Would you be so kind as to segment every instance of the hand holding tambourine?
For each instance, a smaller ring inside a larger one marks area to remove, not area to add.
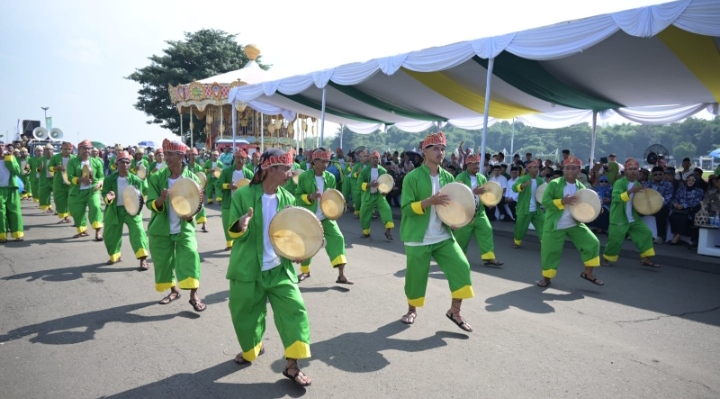
[[[116,197],[114,191],[109,191],[106,196],[107,203],[108,202],[112,202]]]
[[[485,193],[486,191],[485,187],[481,186],[477,186],[473,191],[474,194],[477,195],[481,195]]]
[[[246,231],[253,216],[254,211],[252,207],[250,207],[245,215],[244,215],[238,220],[237,225],[240,233],[242,233]]]

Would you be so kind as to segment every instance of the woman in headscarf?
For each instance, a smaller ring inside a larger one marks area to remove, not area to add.
[[[682,186],[680,186],[676,192],[672,207],[672,212],[670,216],[670,223],[671,229],[674,235],[670,245],[678,245],[681,236],[692,236],[693,232],[692,227],[695,214],[700,208],[700,202],[703,200],[704,194],[703,190],[696,185],[696,177],[693,175],[689,175]]]
[[[612,198],[612,187],[609,183],[609,178],[603,175],[599,177],[597,185],[592,188],[596,191],[601,201],[602,211],[597,219],[587,225],[592,229],[594,229],[596,234],[606,233],[609,227],[609,217],[610,205]]]

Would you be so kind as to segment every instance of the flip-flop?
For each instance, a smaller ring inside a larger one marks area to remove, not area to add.
[[[101,236],[97,237],[95,237],[94,240],[99,242],[103,241],[103,237]]]
[[[597,276],[591,274],[592,278],[588,277],[588,276],[585,272],[581,273],[580,277],[597,285],[601,286],[605,285],[603,284],[605,283],[600,280],[598,280]]]
[[[640,261],[641,265],[652,268],[660,268],[660,265],[655,263],[648,259],[647,261],[642,260]]]
[[[169,294],[160,301],[159,304],[164,305],[170,304],[172,302],[180,298],[181,296],[181,294],[179,292],[175,293],[176,292],[172,292]],[[171,296],[174,294],[176,294],[175,298]],[[164,301],[168,300],[167,301],[167,302]]]
[[[207,305],[202,302],[199,299],[197,300],[190,299],[189,302],[196,312],[201,312],[207,309]]]
[[[87,233],[80,233],[73,236],[73,238],[76,238],[87,237],[90,235]]]
[[[549,287],[551,284],[551,280],[548,280],[542,279],[536,282],[537,286],[544,288]]]
[[[290,369],[286,368],[282,373],[283,375],[292,381],[297,385],[301,387],[303,387],[310,386],[312,382],[310,381],[304,384],[305,383],[298,382],[296,378],[300,375],[305,378],[308,379],[308,377],[298,369],[297,368],[297,372],[293,375],[290,375],[288,371]]]
[[[139,271],[144,271],[149,270],[149,266],[146,260],[143,267],[143,265],[142,262],[138,268]]]
[[[471,326],[463,320],[459,321],[454,318],[452,313],[448,312],[447,314],[446,312],[446,317],[449,319],[461,329],[467,332],[472,332],[473,330]]]
[[[487,261],[484,262],[484,266],[493,267],[497,267],[497,268],[501,267],[504,263],[496,260],[494,259]]]
[[[343,279],[338,278],[336,281],[336,283],[340,284],[353,285],[354,283],[348,279],[346,278],[348,277],[342,276],[345,278]]]
[[[416,312],[408,312],[408,313],[402,316],[400,320],[401,322],[405,324],[410,325],[414,324],[414,322],[417,316]]]
[[[252,364],[252,361],[249,361],[243,358],[241,353],[240,356],[239,360],[237,355],[234,360],[236,364],[241,365]],[[265,351],[264,347],[262,347],[259,352],[257,356],[259,357],[265,353]]]
[[[302,274],[298,275],[298,281],[301,282],[308,278],[312,277],[311,276],[310,274],[300,273]]]
[[[394,241],[393,240],[392,234],[388,231],[386,231],[385,234],[386,239],[390,241]]]

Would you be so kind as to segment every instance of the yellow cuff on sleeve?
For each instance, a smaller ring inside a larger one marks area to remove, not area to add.
[[[562,199],[557,199],[553,200],[553,202],[558,209],[563,210],[564,210],[565,207],[563,203],[562,205]]]
[[[224,190],[228,190],[229,188],[229,184],[227,183],[223,183],[222,187]]]
[[[362,183],[361,190],[363,191],[367,191],[368,183],[364,183],[366,182]]]
[[[78,183],[78,177],[73,177],[72,182],[73,184],[77,185]]]
[[[4,157],[4,161],[11,162],[12,162],[12,161],[14,157],[11,153],[10,155],[5,155]]]
[[[164,209],[164,205],[158,207],[156,203],[157,201],[158,200],[154,200],[153,202],[152,200],[152,208],[157,212],[162,212]]]
[[[420,215],[425,213],[424,209],[422,208],[421,201],[419,201],[411,203],[411,208],[415,213]]]
[[[114,200],[108,200],[108,199],[106,196],[105,199],[104,198],[106,205],[110,205]]]
[[[523,185],[521,184],[520,183],[517,187],[517,192],[519,193],[523,191],[524,189]]]
[[[54,173],[55,171],[55,167],[51,166],[49,166],[49,172]]]
[[[228,236],[234,240],[244,235],[247,231],[247,228],[245,231],[241,232],[235,232],[233,228],[238,223],[239,219],[232,223],[228,230]],[[249,225],[248,228],[249,230]]]
[[[301,198],[303,201],[304,202],[309,205],[312,204],[312,201],[308,199],[308,195],[306,194],[302,194]]]
[[[620,197],[624,202],[628,202],[630,199],[630,198],[627,191],[621,194]]]

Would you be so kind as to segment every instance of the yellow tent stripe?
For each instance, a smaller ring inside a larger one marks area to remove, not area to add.
[[[458,104],[478,113],[483,114],[485,105],[485,98],[464,87],[441,72],[422,73],[403,69],[404,72],[432,90],[441,95]],[[528,108],[510,105],[491,100],[489,108],[489,116],[502,119],[510,119],[517,116],[535,113],[539,111]]]
[[[720,102],[720,58],[720,53],[715,44],[713,37],[700,35],[685,31],[674,26],[670,26],[656,36],[677,56],[708,90],[712,94],[716,101]]]

